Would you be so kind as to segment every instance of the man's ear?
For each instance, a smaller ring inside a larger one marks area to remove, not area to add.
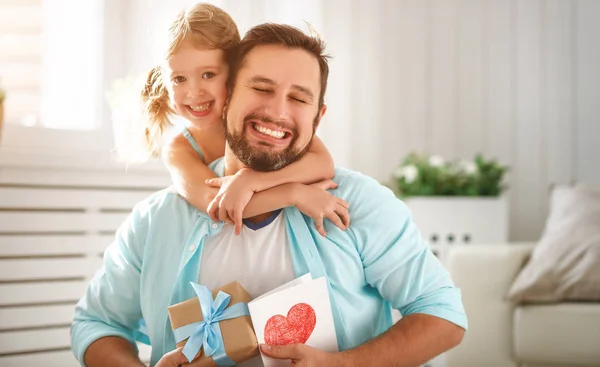
[[[227,113],[230,100],[230,96],[228,95],[226,98],[223,108],[222,113],[222,119],[225,120],[226,118]]]
[[[325,114],[327,110],[327,105],[324,104],[321,108],[314,122],[314,128],[315,132],[316,130],[320,124],[321,120]]]

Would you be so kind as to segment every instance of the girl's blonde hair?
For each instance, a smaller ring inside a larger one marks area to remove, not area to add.
[[[240,41],[240,36],[237,26],[229,15],[218,7],[204,3],[197,3],[179,14],[169,29],[165,59],[167,60],[175,54],[184,42],[188,42],[200,49],[221,49],[225,51],[226,62],[229,62],[230,55],[233,49]],[[160,155],[164,132],[172,125],[168,117],[173,111],[170,105],[168,91],[163,82],[162,67],[158,65],[150,71],[141,94],[144,107],[146,125],[144,132],[148,153],[154,156]]]

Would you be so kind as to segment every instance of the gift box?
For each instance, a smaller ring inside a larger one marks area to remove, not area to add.
[[[211,292],[205,286],[194,283],[190,283],[198,296],[169,307],[168,311],[178,347],[184,347],[183,352],[194,367],[217,367],[228,366],[248,360],[259,355],[258,344],[249,314],[247,305],[251,298],[247,291],[238,282],[232,282]]]

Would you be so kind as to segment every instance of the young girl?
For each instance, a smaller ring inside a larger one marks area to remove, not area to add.
[[[147,116],[148,125],[145,129],[145,135],[150,153],[162,156],[178,192],[192,205],[211,216],[212,220],[221,220],[235,224],[235,233],[239,234],[242,227],[242,218],[252,217],[288,206],[295,206],[304,213],[314,219],[319,233],[326,235],[322,219],[327,218],[341,229],[346,229],[349,224],[348,203],[325,191],[337,187],[330,179],[334,176],[332,158],[319,138],[315,136],[308,152],[302,159],[276,172],[261,173],[248,169],[243,169],[233,176],[218,178],[206,165],[224,155],[225,140],[223,126],[223,113],[227,92],[228,60],[234,47],[240,40],[238,29],[229,15],[217,7],[199,2],[179,15],[170,28],[167,51],[164,64],[151,70],[142,94]],[[169,121],[170,116],[175,118],[174,125]]]

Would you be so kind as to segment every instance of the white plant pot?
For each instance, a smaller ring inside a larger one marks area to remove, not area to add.
[[[413,197],[403,200],[412,212],[414,221],[424,237],[435,252],[443,256],[442,252],[453,244],[481,244],[504,243],[508,241],[508,201],[506,196],[496,197],[433,197]]]

